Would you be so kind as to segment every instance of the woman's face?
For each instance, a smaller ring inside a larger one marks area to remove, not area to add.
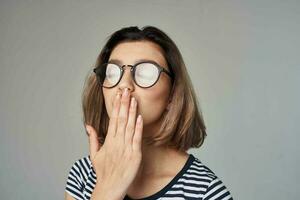
[[[130,72],[130,67],[124,67],[124,73],[122,78],[119,83],[115,87],[111,88],[102,88],[103,92],[106,109],[109,117],[110,117],[113,109],[113,102],[116,95],[118,91],[122,93],[125,88],[128,88],[130,96],[135,98],[137,102],[137,115],[141,114],[143,118],[144,131],[146,127],[150,128],[158,124],[160,120],[163,113],[168,105],[169,101],[169,96],[171,88],[171,79],[167,74],[162,72],[156,84],[149,88],[141,88],[135,84]],[[117,45],[113,50],[110,56],[109,60],[116,59],[120,61],[120,65],[128,64],[133,65],[141,59],[145,59],[154,61],[169,71],[167,67],[167,63],[161,51],[161,47],[152,42],[146,41],[139,41],[137,42],[124,42]]]

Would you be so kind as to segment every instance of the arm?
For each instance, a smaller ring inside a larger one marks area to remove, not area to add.
[[[221,180],[217,177],[215,177],[210,183],[204,195],[203,200],[207,200],[218,199],[222,200],[223,199],[233,200],[233,199],[229,191]]]
[[[71,195],[66,192],[65,193],[65,200],[75,200]]]
[[[92,194],[91,196],[91,200],[123,200],[124,196],[112,196],[116,194],[116,193],[111,190],[111,192],[108,191],[110,190],[105,189],[101,189],[103,188],[99,185],[101,184],[96,184]]]

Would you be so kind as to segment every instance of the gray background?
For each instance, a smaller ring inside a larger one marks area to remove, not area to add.
[[[251,200],[256,199],[299,199],[299,148],[297,144],[300,138],[298,128],[300,113],[299,107],[300,63],[299,53],[300,49],[300,1],[268,1],[264,0],[232,1],[215,0],[189,1],[172,0],[166,1],[141,1],[137,0],[119,1],[95,1],[71,0],[55,1],[21,0],[1,0],[0,7],[0,87],[1,91],[0,104],[0,154],[1,158],[0,171],[0,199],[63,199],[67,173],[72,164],[78,159],[88,154],[88,141],[82,125],[81,94],[85,77],[90,73],[93,65],[108,35],[122,27],[133,25],[139,26],[154,25],[166,32],[175,42],[181,51],[197,93],[207,127],[208,136],[203,146],[199,149],[193,149],[188,152],[193,153],[219,176],[230,190],[235,199]]]

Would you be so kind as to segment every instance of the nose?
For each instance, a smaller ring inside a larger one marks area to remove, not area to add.
[[[130,65],[126,65],[124,66],[123,67],[123,71],[124,69],[123,76],[122,75],[121,79],[118,85],[119,90],[122,91],[126,88],[128,88],[128,89],[130,93],[133,92],[134,88],[134,81],[132,76],[131,75],[131,67]]]

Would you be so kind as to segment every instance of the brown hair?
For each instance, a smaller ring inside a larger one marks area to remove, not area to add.
[[[206,129],[201,112],[198,108],[198,104],[194,90],[181,54],[175,43],[161,30],[152,26],[144,26],[141,30],[136,26],[122,28],[112,34],[101,51],[97,59],[95,67],[107,62],[113,49],[121,42],[140,41],[150,41],[160,46],[167,63],[169,71],[172,73],[174,78],[171,92],[172,102],[164,117],[158,134],[145,142],[149,144],[157,146],[164,145],[186,152],[189,148],[200,147],[203,143],[206,136]],[[96,74],[89,74],[85,82],[82,97],[83,120],[84,126],[88,124],[95,128],[98,134],[100,145],[104,144],[106,133],[108,129],[109,118],[105,107],[102,89],[97,81]]]

